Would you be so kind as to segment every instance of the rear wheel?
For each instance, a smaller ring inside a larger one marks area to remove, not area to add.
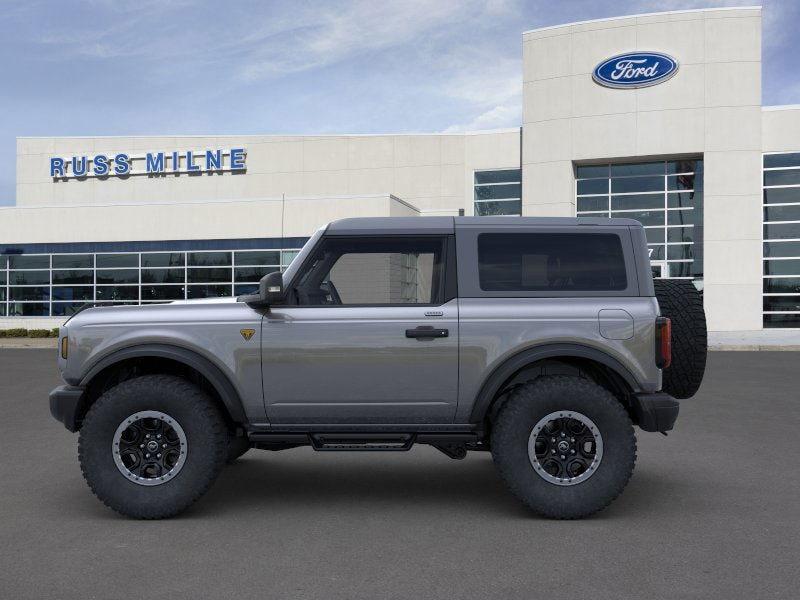
[[[585,517],[603,509],[622,492],[632,474],[636,457],[636,439],[630,418],[620,403],[610,392],[588,380],[577,377],[555,376],[543,377],[515,389],[499,411],[491,432],[493,458],[510,490],[535,512],[551,518],[570,519]]]
[[[654,284],[661,315],[670,319],[672,324],[672,361],[670,367],[662,371],[662,390],[677,399],[691,398],[698,391],[703,378],[707,356],[707,328],[702,296],[690,281],[678,280],[656,279]]]
[[[121,514],[137,518],[156,519],[175,515],[187,508],[208,490],[224,465],[228,449],[228,433],[222,416],[211,398],[198,387],[181,378],[164,375],[147,375],[123,382],[103,394],[88,411],[80,432],[79,443],[79,460],[83,474],[93,493],[105,504]]]

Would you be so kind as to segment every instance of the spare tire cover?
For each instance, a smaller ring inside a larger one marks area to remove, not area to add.
[[[690,281],[680,280],[654,279],[655,292],[662,316],[670,318],[672,327],[672,358],[670,367],[662,371],[662,390],[675,398],[684,399],[692,397],[697,391],[703,379],[707,355],[707,328],[702,296]]]

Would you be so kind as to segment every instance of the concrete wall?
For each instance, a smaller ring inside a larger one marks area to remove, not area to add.
[[[762,112],[762,146],[763,152],[800,152],[800,104],[790,106],[765,107]]]
[[[94,138],[19,138],[17,144],[17,206],[70,206],[194,202],[228,199],[323,196],[355,196],[390,192],[422,210],[455,214],[463,208],[471,215],[473,171],[477,169],[520,167],[519,129],[505,131],[465,134],[327,136],[138,137]],[[55,181],[49,177],[49,160],[53,156],[93,155],[98,152],[139,154],[150,151],[193,150],[242,147],[247,149],[247,173],[157,176],[133,175],[125,179],[116,178]],[[362,216],[356,211],[350,216]]]
[[[702,154],[705,162],[705,301],[711,330],[761,329],[761,135],[761,11],[757,8],[688,11],[602,20],[536,30],[524,34],[524,61],[523,214],[575,216],[574,163]],[[590,76],[595,66],[608,57],[632,50],[654,50],[673,55],[681,65],[677,75],[662,84],[642,89],[609,89],[596,84]]]

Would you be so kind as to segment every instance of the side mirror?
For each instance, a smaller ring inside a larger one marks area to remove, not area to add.
[[[262,277],[259,283],[259,291],[255,294],[240,296],[237,301],[245,302],[252,307],[267,307],[271,305],[277,305],[282,303],[284,298],[283,277],[281,271],[274,271]]]

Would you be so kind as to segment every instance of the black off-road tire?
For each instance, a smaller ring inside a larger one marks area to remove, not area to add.
[[[707,356],[707,328],[702,296],[690,281],[680,280],[658,279],[654,281],[656,295],[662,316],[670,318],[672,326],[672,361],[670,367],[662,371],[662,390],[678,399],[690,398],[698,391],[703,378]]]
[[[226,461],[227,464],[231,464],[250,450],[250,442],[246,436],[238,436],[231,434],[229,440],[228,451]]]
[[[500,409],[491,429],[491,444],[493,459],[509,489],[532,510],[545,517],[559,519],[575,519],[589,516],[606,507],[622,492],[632,475],[636,458],[636,439],[631,419],[622,405],[609,391],[587,379],[570,376],[547,376],[516,388]],[[587,480],[568,486],[557,485],[546,480],[536,472],[528,453],[528,442],[534,427],[544,417],[558,411],[573,411],[586,416],[597,426],[602,437],[603,453],[598,467]]]
[[[79,461],[83,475],[92,491],[105,505],[126,516],[142,519],[159,519],[177,515],[199,499],[210,487],[225,464],[228,450],[229,434],[220,411],[213,401],[203,390],[182,378],[166,375],[144,375],[121,383],[105,392],[89,409],[80,431],[78,449]],[[112,450],[112,444],[116,430],[125,419],[141,411],[159,411],[171,416],[182,427],[186,437],[186,458],[180,470],[173,478],[158,485],[144,486],[127,479],[116,465]]]

